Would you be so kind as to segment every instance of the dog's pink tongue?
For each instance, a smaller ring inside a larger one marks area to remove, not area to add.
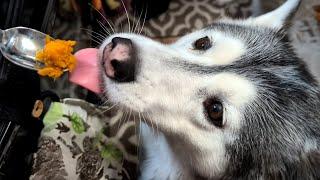
[[[77,62],[75,69],[69,74],[69,81],[70,81],[81,86],[98,94],[101,93],[100,82],[98,60],[98,49],[92,48],[87,48],[78,51],[74,54],[76,58]]]

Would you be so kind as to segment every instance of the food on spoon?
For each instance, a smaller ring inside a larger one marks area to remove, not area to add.
[[[76,64],[76,59],[72,53],[73,52],[73,48],[77,42],[68,40],[68,41],[56,39],[52,39],[48,36],[47,35],[46,40],[45,47],[41,50],[37,52],[36,57],[37,61],[41,62],[45,65],[44,66],[43,68],[38,69],[38,74],[42,76],[48,76],[55,79],[61,76],[65,70],[69,71],[69,72],[73,71],[74,68]]]

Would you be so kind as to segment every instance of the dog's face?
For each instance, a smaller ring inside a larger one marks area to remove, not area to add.
[[[285,40],[283,32],[279,31],[282,27],[286,18],[297,6],[299,2],[291,0],[273,12],[259,17],[242,21],[228,20],[223,20],[196,32],[186,35],[173,44],[164,45],[142,36],[128,33],[115,34],[106,39],[100,49],[100,53],[105,93],[112,102],[129,110],[135,111],[151,127],[164,133],[174,153],[189,170],[203,177],[223,176],[226,171],[239,171],[244,160],[259,161],[265,158],[271,158],[271,154],[276,152],[279,156],[294,151],[308,151],[316,148],[309,144],[313,141],[308,134],[299,132],[305,125],[302,120],[311,109],[306,104],[306,98],[310,100],[307,104],[320,105],[314,100],[318,91],[313,79],[305,70],[303,64],[296,57],[288,44]],[[234,166],[237,170],[230,168],[230,162]],[[264,147],[271,150],[261,151]],[[278,153],[277,148],[282,150]]]

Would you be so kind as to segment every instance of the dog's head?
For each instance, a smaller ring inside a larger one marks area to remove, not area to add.
[[[319,117],[319,91],[316,83],[303,64],[296,56],[288,42],[283,29],[292,13],[298,6],[299,0],[290,0],[276,10],[261,16],[244,20],[222,20],[203,29],[187,35],[171,45],[161,44],[150,39],[139,35],[128,33],[115,34],[107,38],[100,48],[100,52],[104,90],[111,102],[139,113],[141,117],[147,118],[146,123],[166,136],[172,150],[189,171],[204,177],[222,177],[226,172],[230,175],[262,177],[266,176],[279,175],[289,169],[289,164],[300,160],[301,155],[318,149],[320,128]]]

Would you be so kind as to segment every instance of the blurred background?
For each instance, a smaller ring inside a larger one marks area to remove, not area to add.
[[[118,32],[128,32],[130,23],[131,31],[145,35],[164,43],[171,43],[183,35],[211,24],[217,19],[222,17],[245,18],[251,16],[257,16],[274,9],[286,0],[164,0],[158,1],[148,0],[40,0],[0,0],[0,28],[4,29],[16,26],[24,26],[34,28],[51,35],[55,38],[77,41],[76,50],[88,47],[97,47],[109,33]],[[0,179],[26,179],[31,172],[32,157],[29,155],[37,149],[37,141],[42,125],[30,115],[35,100],[42,96],[42,91],[49,90],[55,93],[61,98],[69,97],[80,98],[96,104],[100,103],[99,97],[84,89],[68,82],[68,73],[56,80],[38,77],[37,73],[15,66],[3,58],[0,53]],[[289,37],[299,56],[306,62],[315,76],[320,80],[320,0],[303,0],[290,29]]]

